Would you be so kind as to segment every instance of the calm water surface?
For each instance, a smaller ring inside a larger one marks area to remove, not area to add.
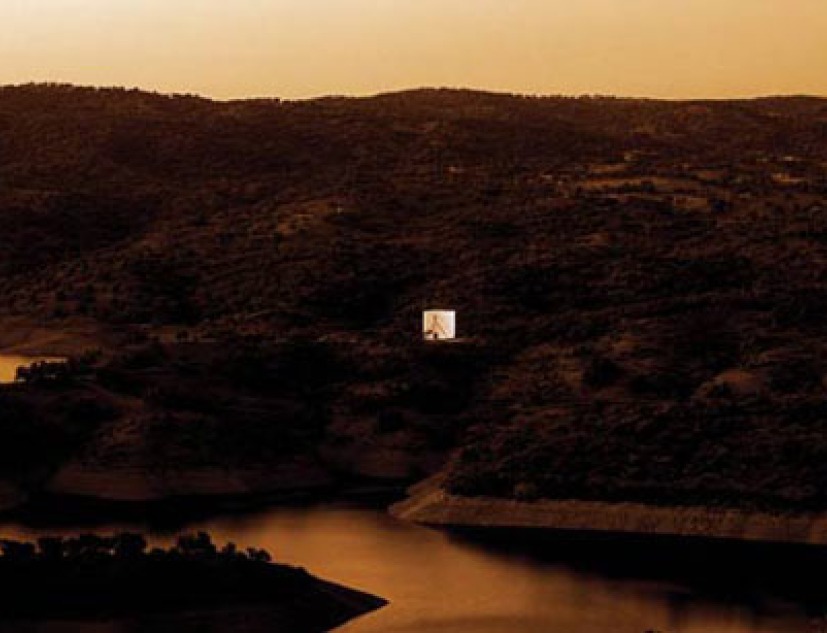
[[[390,606],[348,624],[336,633],[642,633],[651,629],[668,633],[790,633],[822,631],[816,611],[789,591],[783,577],[769,575],[779,581],[775,591],[742,587],[742,581],[729,578],[734,566],[743,564],[707,553],[708,559],[648,551],[646,544],[632,552],[623,542],[611,544],[566,540],[527,545],[521,537],[488,542],[404,524],[378,510],[352,507],[324,506],[305,508],[278,508],[199,521],[183,526],[184,530],[207,529],[218,543],[231,540],[240,545],[265,547],[280,561],[306,567],[319,576],[390,599]],[[0,523],[0,536],[20,538],[50,533],[77,533],[78,527],[52,529]],[[127,631],[132,628],[112,624],[70,629],[81,633]],[[166,543],[174,539],[174,531],[151,529],[154,541]],[[142,526],[112,525],[95,528],[101,532]],[[31,630],[55,632],[69,629],[40,627]]]
[[[17,369],[21,367],[28,367],[36,362],[62,360],[48,357],[38,357],[15,355],[6,355],[0,354],[0,384],[9,384],[15,381]]]

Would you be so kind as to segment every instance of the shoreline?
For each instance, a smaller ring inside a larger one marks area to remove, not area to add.
[[[185,522],[221,513],[225,514],[244,513],[274,506],[285,507],[300,507],[328,501],[339,501],[359,503],[385,508],[404,496],[405,486],[366,481],[343,486],[305,487],[234,494],[205,494],[175,495],[153,499],[135,500],[114,499],[89,495],[59,493],[44,491],[19,499],[18,503],[0,507],[0,522],[47,523],[71,524],[75,522],[93,525],[120,521],[179,522]]]
[[[304,568],[272,561],[267,551],[251,549],[244,552],[235,547],[214,543],[208,533],[179,537],[173,546],[150,549],[146,538],[124,532],[107,536],[53,537],[47,540],[4,540],[4,554],[0,559],[0,575],[8,598],[0,607],[0,624],[22,622],[97,622],[154,618],[167,623],[162,630],[172,630],[177,618],[195,616],[207,625],[216,613],[238,618],[260,620],[261,626],[253,630],[322,632],[331,630],[388,604],[388,600],[367,592],[317,577]],[[191,630],[214,630],[200,624]]]
[[[586,533],[693,538],[779,544],[827,545],[827,513],[777,514],[695,506],[657,506],[638,503],[616,503],[570,500],[544,500],[529,502],[484,497],[468,498],[449,494],[440,487],[441,479],[437,476],[412,486],[406,499],[389,507],[390,514],[399,519],[432,527],[449,528],[471,528],[481,530],[523,529]]]
[[[570,500],[544,500],[529,502],[484,497],[468,498],[451,495],[441,488],[441,478],[438,474],[406,489],[398,483],[366,481],[340,485],[298,487],[230,494],[197,494],[164,496],[152,499],[115,499],[90,495],[60,493],[45,491],[27,496],[17,496],[14,504],[0,505],[0,521],[21,521],[27,523],[99,523],[126,521],[183,522],[218,513],[243,513],[273,506],[295,507],[330,501],[365,503],[382,508],[396,519],[435,528],[465,530],[484,533],[515,530],[536,532],[653,537],[816,546],[827,546],[827,513],[777,514],[695,506],[657,506],[638,503],[616,503]]]
[[[126,330],[103,326],[91,319],[78,317],[48,321],[44,319],[35,319],[19,316],[0,316],[0,354],[28,356],[47,356],[62,357],[77,356],[92,350],[102,351],[113,348]]]

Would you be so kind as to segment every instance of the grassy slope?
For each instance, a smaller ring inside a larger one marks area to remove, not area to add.
[[[206,337],[248,334],[274,339],[327,340],[348,370],[325,377],[327,443],[377,444],[409,450],[463,446],[450,468],[448,486],[455,492],[523,497],[566,497],[799,508],[827,506],[822,375],[827,371],[825,330],[827,103],[813,99],[675,103],[602,99],[535,99],[452,91],[419,91],[362,99],[226,103],[125,92],[30,87],[0,90],[0,215],[9,246],[0,255],[0,292],[6,314],[49,319],[81,315],[111,324],[176,324]],[[475,341],[449,350],[419,349],[408,341],[417,328],[420,309],[436,303],[458,308],[461,332]]]

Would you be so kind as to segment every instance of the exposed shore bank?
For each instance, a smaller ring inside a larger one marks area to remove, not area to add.
[[[114,348],[125,332],[103,326],[90,319],[77,317],[54,322],[40,322],[24,317],[0,317],[0,353],[12,355],[35,356],[77,356],[92,350],[105,350]]]
[[[384,509],[404,496],[406,484],[402,482],[354,479],[349,481],[326,485],[304,485],[300,482],[265,488],[220,492],[216,490],[192,489],[142,497],[114,497],[91,490],[84,494],[76,492],[60,492],[44,489],[23,493],[18,490],[9,490],[8,495],[0,482],[0,519],[5,520],[52,524],[94,524],[124,521],[145,521],[165,523],[176,523],[220,514],[236,514],[273,506],[301,506],[334,500],[358,503]]]
[[[665,507],[634,503],[612,503],[570,500],[544,500],[529,502],[492,498],[468,498],[451,495],[440,486],[440,477],[434,477],[410,488],[408,498],[391,506],[390,513],[399,519],[437,527],[517,529],[542,529],[567,531],[710,538],[746,541],[827,545],[827,513],[778,514],[703,507]]]
[[[330,476],[310,459],[296,458],[268,467],[237,469],[180,466],[165,469],[136,465],[104,465],[73,460],[58,471],[45,486],[45,492],[56,495],[94,498],[101,501],[149,503],[177,497],[210,497],[237,496],[325,489],[334,483]]]

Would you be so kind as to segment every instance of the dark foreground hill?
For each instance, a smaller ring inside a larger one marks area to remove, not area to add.
[[[175,547],[149,549],[142,535],[125,533],[110,537],[85,534],[74,538],[41,537],[36,544],[5,540],[0,543],[0,577],[4,582],[6,596],[0,609],[0,630],[11,630],[9,626],[26,627],[26,621],[102,622],[137,617],[155,630],[206,631],[219,630],[218,622],[232,622],[232,616],[244,631],[279,631],[294,633],[320,633],[336,627],[353,618],[384,606],[384,600],[320,580],[301,569],[271,563],[267,551],[252,549],[241,551],[232,542],[219,550],[206,533],[178,537]],[[130,629],[145,630],[135,622]]]
[[[0,89],[0,310],[11,323],[30,322],[56,328],[79,317],[124,333],[122,346],[105,354],[69,401],[77,409],[53,413],[67,402],[32,386],[6,395],[10,434],[26,444],[28,420],[42,410],[79,421],[71,442],[53,450],[50,465],[26,469],[26,485],[43,481],[72,458],[55,483],[90,481],[83,463],[102,473],[127,452],[135,469],[162,468],[150,461],[265,470],[291,456],[329,472],[413,476],[431,470],[456,447],[446,485],[463,495],[604,499],[799,509],[827,507],[827,408],[823,381],[827,370],[827,102],[807,97],[723,102],[666,102],[595,98],[529,98],[459,91],[417,91],[360,99],[331,98],[302,102],[257,101],[224,103],[127,91],[31,86]],[[421,309],[436,305],[457,308],[462,344],[426,346],[417,340]],[[172,332],[169,344],[141,347],[140,339]]]

